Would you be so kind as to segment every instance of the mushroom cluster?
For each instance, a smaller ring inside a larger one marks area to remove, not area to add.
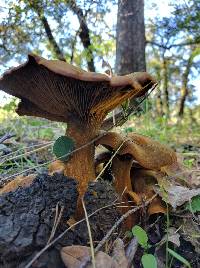
[[[170,148],[146,136],[132,133],[125,135],[113,132],[108,132],[95,142],[96,146],[100,145],[105,147],[109,151],[103,152],[96,157],[96,167],[101,164],[108,162],[111,156],[109,152],[114,153],[110,169],[114,178],[114,185],[117,192],[122,197],[122,201],[125,202],[127,208],[121,210],[126,213],[130,206],[130,201],[134,201],[135,204],[140,205],[144,201],[151,198],[155,194],[154,190],[154,186],[159,183],[159,180],[167,175],[174,174],[174,171],[179,168],[179,165],[176,153]],[[148,211],[149,215],[157,213],[165,213],[166,209],[162,201],[161,197],[157,197],[149,204]],[[133,225],[133,218],[126,224],[131,228]]]
[[[49,119],[55,121],[66,122],[67,126],[66,135],[73,138],[76,148],[83,147],[81,150],[76,150],[64,165],[64,173],[68,176],[76,178],[79,182],[78,190],[81,198],[84,195],[89,181],[95,180],[95,168],[94,163],[95,145],[94,140],[98,135],[106,115],[116,107],[128,99],[140,97],[144,95],[156,82],[150,75],[145,72],[134,73],[122,76],[109,76],[104,74],[89,72],[83,70],[62,61],[56,60],[47,60],[41,57],[34,55],[29,55],[27,62],[6,72],[0,79],[0,89],[14,96],[18,97],[21,101],[18,106],[17,111],[19,115],[37,116]]]

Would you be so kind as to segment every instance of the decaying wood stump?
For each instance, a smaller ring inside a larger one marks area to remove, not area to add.
[[[94,246],[96,246],[95,241],[100,241],[113,226],[116,221],[118,220],[120,215],[118,210],[116,209],[116,205],[111,205],[118,200],[118,196],[116,192],[112,186],[108,182],[104,181],[100,181],[96,182],[90,182],[87,191],[84,197],[84,200],[88,215],[92,214],[93,212],[98,211],[88,219],[89,220]],[[88,229],[85,221],[77,226],[75,230],[76,234],[75,241],[76,244],[89,245]]]
[[[62,216],[59,229],[66,228],[66,221],[73,215],[75,211],[78,194],[75,180],[66,177],[60,174],[56,174],[52,176],[44,175],[38,176],[29,187],[23,188],[18,188],[16,191],[4,194],[0,198],[0,267],[24,267],[28,260],[32,258],[35,254],[37,252],[46,245],[50,235],[55,217],[55,209],[57,205],[64,206],[64,210]],[[58,267],[61,262],[60,256],[56,246],[48,252],[48,251],[41,257],[40,261],[36,267]],[[73,241],[68,238],[66,244],[71,245]]]
[[[64,231],[67,227],[67,220],[74,215],[78,196],[77,185],[76,180],[67,177],[61,174],[55,174],[51,176],[45,174],[37,176],[29,187],[23,188],[19,188],[13,192],[6,193],[0,196],[0,268],[22,268],[46,245],[52,230],[56,212],[56,206],[64,207],[61,219],[54,237],[56,237]],[[64,246],[76,244],[88,245],[89,238],[86,223],[81,223],[75,230],[70,231],[48,250],[44,252],[40,258],[36,261],[32,267],[39,268],[60,268],[65,267],[60,256],[60,248]],[[89,214],[104,206],[110,205],[116,200],[117,196],[115,190],[106,182],[96,182],[90,184],[87,192],[85,196],[85,203],[88,214]],[[113,225],[119,216],[115,206],[110,206],[98,212],[89,219],[94,242],[100,240]]]

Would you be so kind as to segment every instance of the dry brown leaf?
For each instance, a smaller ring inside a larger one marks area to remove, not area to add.
[[[27,176],[18,176],[11,181],[2,188],[0,190],[0,194],[7,193],[15,190],[20,187],[26,187],[30,186],[30,185],[35,178],[36,176],[35,174],[31,174]]]
[[[82,263],[86,261],[90,255],[90,248],[89,248],[85,246],[66,246],[68,247],[63,247],[61,250],[61,257],[63,261],[67,268],[78,268],[80,267]]]
[[[105,253],[100,251],[100,252],[97,253],[95,259],[95,267],[98,268],[117,268],[121,267],[122,268],[128,268],[124,266],[121,266],[114,260],[108,255]],[[88,268],[93,268],[93,265],[91,264],[89,264],[85,267]]]
[[[91,252],[89,247],[81,246],[76,245],[78,246],[71,246],[63,247],[61,250],[61,257],[63,261],[67,268],[79,268],[86,264],[87,260],[89,260],[91,254]],[[100,251],[96,254],[95,259],[95,264],[96,268],[116,268],[120,267],[123,268],[127,268],[124,266],[119,266],[115,260],[114,260],[109,256],[105,253]],[[84,267],[88,268],[92,268],[93,266],[89,263]]]
[[[195,196],[200,195],[200,188],[198,189],[190,189],[186,187],[178,185],[172,185],[172,184],[169,186],[164,188],[165,191],[162,190],[162,185],[161,188],[155,187],[156,192],[175,209],[179,206],[180,206],[187,202],[191,200],[191,198]]]
[[[180,235],[176,230],[176,228],[172,227],[171,226],[168,230],[168,234],[164,236],[160,242],[159,243],[160,246],[165,244],[167,239],[169,241],[171,242],[178,247],[180,246]]]
[[[112,259],[116,261],[118,265],[118,267],[122,267],[124,268],[128,267],[128,261],[125,255],[124,245],[123,241],[119,238],[115,240],[113,246]]]

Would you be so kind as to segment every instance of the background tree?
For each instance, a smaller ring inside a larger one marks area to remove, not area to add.
[[[172,14],[170,17],[158,18],[151,18],[146,25],[148,34],[147,41],[148,46],[147,47],[148,62],[155,61],[155,57],[159,63],[161,74],[158,75],[157,69],[152,64],[148,65],[153,68],[159,82],[160,98],[162,104],[166,115],[169,116],[171,112],[175,110],[180,117],[183,117],[184,108],[188,101],[194,101],[194,87],[190,84],[193,79],[195,79],[195,72],[197,76],[200,70],[197,65],[199,58],[200,35],[198,30],[200,23],[200,18],[198,15],[198,10],[200,7],[200,0],[196,1],[191,1],[187,2],[185,1],[181,4],[172,4],[173,8]]]
[[[145,38],[144,15],[144,0],[119,0],[118,3],[117,28],[116,33],[116,74],[126,74],[138,71],[146,71],[145,52]]]
[[[14,1],[5,2],[4,14],[0,30],[0,42],[1,62],[7,63],[11,60],[23,61],[26,54],[31,51],[36,53],[43,54],[47,57],[55,58],[68,61],[84,67],[91,71],[95,71],[95,57],[102,56],[104,52],[110,53],[104,48],[110,41],[107,34],[108,25],[104,23],[104,17],[109,11],[109,5],[115,4],[115,1],[97,0],[99,1],[91,1],[67,0],[51,1],[37,0],[23,0],[18,2]],[[106,42],[102,42],[102,50],[95,51],[95,36],[99,36],[100,41],[104,40]],[[105,31],[102,39],[100,33],[104,27]],[[98,23],[99,27],[94,27],[94,22]],[[109,29],[109,32],[112,36],[112,29]]]

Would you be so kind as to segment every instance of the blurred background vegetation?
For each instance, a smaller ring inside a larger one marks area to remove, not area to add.
[[[60,59],[90,71],[104,72],[109,68],[113,73],[122,74],[146,70],[155,76],[158,82],[158,86],[143,103],[140,107],[140,112],[130,116],[128,121],[119,130],[125,132],[132,131],[142,133],[165,143],[169,143],[177,149],[179,144],[182,151],[190,149],[194,146],[198,147],[200,142],[200,30],[200,0],[155,1],[129,0],[124,1],[120,0],[57,0],[53,1],[43,0],[24,0],[12,1],[0,0],[0,7],[1,20],[0,29],[0,73],[27,60],[27,53],[35,53],[49,59]],[[9,144],[1,152],[4,164],[5,157],[14,150],[19,150],[14,156],[20,153],[24,156],[20,163],[26,162],[25,166],[18,163],[14,165],[23,169],[27,166],[43,163],[51,158],[51,151],[49,147],[45,158],[24,157],[25,147],[44,146],[46,142],[54,140],[65,132],[63,124],[41,119],[24,117],[20,119],[14,111],[18,102],[17,98],[10,98],[1,92],[0,99],[0,137],[8,133],[15,135],[9,152]],[[9,161],[6,166],[9,173]],[[10,164],[13,168],[13,159]],[[3,171],[5,176],[5,165]],[[133,114],[136,112],[133,107]]]

